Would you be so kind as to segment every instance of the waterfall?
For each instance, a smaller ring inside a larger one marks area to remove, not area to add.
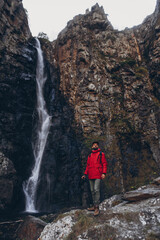
[[[32,170],[31,175],[28,180],[23,183],[23,189],[25,196],[26,203],[25,210],[27,212],[38,212],[36,205],[36,196],[37,188],[39,177],[40,169],[44,151],[48,135],[51,122],[51,117],[48,115],[44,98],[43,93],[43,88],[46,81],[46,77],[44,73],[44,66],[43,53],[38,39],[36,39],[36,47],[38,56],[37,59],[36,77],[37,93],[37,103],[38,123],[36,140],[34,144],[31,145],[33,146],[34,160],[35,160],[33,169]]]

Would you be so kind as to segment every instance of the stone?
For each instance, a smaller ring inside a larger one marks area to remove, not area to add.
[[[123,199],[130,202],[134,202],[144,200],[146,199],[155,197],[160,196],[160,188],[158,187],[156,187],[152,186],[152,187],[144,189],[141,188],[137,190],[128,192],[123,195]]]
[[[96,91],[96,86],[94,84],[90,83],[88,87],[88,90],[92,91]]]
[[[90,239],[94,240],[99,239],[108,239],[122,240],[127,239],[143,240],[150,239],[159,239],[160,235],[159,222],[160,198],[159,196],[141,200],[141,201],[130,203],[121,199],[121,195],[116,195],[109,199],[105,199],[100,205],[100,212],[99,216],[95,218],[92,213],[86,210],[75,209],[64,214],[62,214],[56,219],[52,222],[46,225],[40,236],[37,240],[66,239],[76,239],[83,240]],[[152,184],[147,186],[144,186],[141,188],[149,191],[153,188]],[[107,203],[107,208],[105,207]]]
[[[160,177],[159,177],[155,179],[154,178],[153,183],[154,183],[158,185],[160,185]]]
[[[46,225],[46,226],[40,235],[40,237],[36,240],[44,240],[61,239],[65,239],[69,234],[72,230],[74,223],[72,216],[69,215],[67,216],[64,215],[64,217],[56,221]],[[73,210],[72,212],[74,212]]]
[[[46,223],[40,219],[32,216],[27,216],[24,220],[20,225],[17,230],[16,234],[19,239],[32,240],[37,240],[38,237],[46,225]]]
[[[107,211],[107,209],[108,209],[115,206],[120,204],[120,203],[124,202],[122,199],[122,195],[115,195],[110,198],[105,200],[101,203],[99,207],[101,209],[99,210]]]

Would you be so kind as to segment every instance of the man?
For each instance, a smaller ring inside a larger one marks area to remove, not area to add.
[[[107,162],[104,154],[99,147],[99,143],[97,142],[93,142],[92,145],[92,153],[88,156],[86,169],[83,176],[82,175],[82,179],[86,179],[86,175],[88,175],[93,202],[93,206],[87,209],[90,211],[94,211],[94,216],[98,216],[99,214],[100,193],[100,183],[101,179],[105,179],[107,170]]]

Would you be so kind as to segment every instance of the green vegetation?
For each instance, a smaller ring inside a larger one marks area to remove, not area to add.
[[[98,53],[100,58],[104,60],[106,60],[107,55],[102,51],[99,51]]]
[[[123,81],[121,76],[119,75],[121,74],[116,73],[118,74],[113,73],[112,75],[111,73],[111,77],[112,79],[118,81],[116,82],[122,83]]]
[[[117,115],[115,114],[112,119],[111,122],[112,126],[117,130],[117,135],[121,134],[122,133],[134,133],[135,131],[135,127],[131,125],[131,122],[129,121],[130,120],[120,115]]]
[[[60,213],[54,221],[54,222],[58,222],[57,221],[62,219],[67,215],[65,213],[61,213],[61,215]]]
[[[113,240],[114,238],[114,234],[115,230],[112,226],[106,225],[104,225],[104,219],[103,222],[103,226],[97,227],[90,229],[89,230],[87,236],[88,234],[88,239],[106,240]]]
[[[143,77],[148,75],[148,71],[145,67],[141,66],[139,68],[138,66],[135,70],[135,74],[136,78],[140,79],[145,78]]]
[[[75,214],[76,224],[73,226],[72,231],[67,237],[66,240],[75,240],[77,236],[81,234],[85,231],[90,227],[95,225],[94,219],[93,218],[88,216],[84,213],[81,211],[77,211]]]
[[[119,63],[121,67],[123,67],[128,66],[133,67],[136,63],[135,59],[130,58],[126,58],[126,59],[122,61]]]
[[[107,35],[105,40],[108,41],[106,40],[111,40],[112,42],[116,41],[116,37],[114,33],[114,35],[111,33],[110,33]]]
[[[142,66],[136,68],[136,72],[141,74],[146,75],[148,74],[148,72],[147,68],[146,68]]]
[[[158,234],[154,233],[151,232],[147,237],[146,240],[159,240],[160,238],[160,234],[156,233]]]
[[[41,42],[45,43],[44,44],[49,42],[49,39],[46,33],[40,32],[38,35],[38,37],[41,41]]]
[[[117,101],[121,103],[125,102],[124,101],[124,98],[122,94],[115,92],[114,91],[113,96],[115,99]]]
[[[49,40],[49,39],[46,33],[42,32],[41,31],[38,35],[38,38],[42,38],[48,40]]]

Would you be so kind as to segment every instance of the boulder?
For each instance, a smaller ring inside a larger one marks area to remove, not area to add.
[[[60,239],[64,239],[71,233],[72,229],[73,225],[74,227],[75,222],[72,216],[68,215],[69,214],[64,214],[64,216],[60,219],[59,219],[55,222],[48,224],[46,226],[42,232],[38,240],[43,240],[48,239],[46,240]],[[74,210],[73,212],[75,212]]]
[[[160,196],[160,188],[158,187],[153,186],[149,187],[145,188],[147,189],[140,188],[134,191],[127,192],[123,195],[123,199],[130,202],[134,202],[144,200],[146,199],[155,197]]]
[[[17,231],[17,236],[19,239],[32,240],[36,240],[46,225],[46,223],[40,219],[32,216],[27,216],[24,221],[25,222],[22,222]]]
[[[119,196],[115,196],[111,198],[106,200],[100,204],[100,215],[95,218],[92,213],[86,210],[78,210],[70,211],[60,216],[52,222],[46,225],[46,226],[37,240],[51,240],[55,239],[68,240],[72,239],[83,240],[90,239],[88,240],[107,239],[122,240],[127,239],[138,240],[156,240],[160,239],[160,235],[159,222],[160,224],[159,215],[160,197],[155,197],[134,203],[128,203],[124,201],[118,202],[112,205],[113,200],[119,200]],[[104,207],[108,201],[109,208]]]
[[[155,179],[153,181],[154,184],[160,185],[160,177],[159,177]]]

